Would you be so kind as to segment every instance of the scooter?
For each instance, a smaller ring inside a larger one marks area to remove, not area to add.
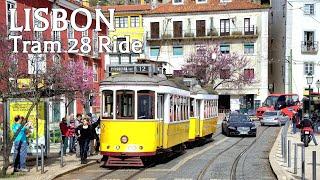
[[[313,129],[310,127],[304,127],[301,131],[301,142],[303,142],[305,147],[308,147],[309,143],[310,143],[312,138],[311,134],[313,133]]]

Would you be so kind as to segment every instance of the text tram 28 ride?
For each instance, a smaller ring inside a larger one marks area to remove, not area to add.
[[[134,41],[130,44],[130,36],[125,36],[126,40],[119,43],[116,41],[117,37],[115,36],[111,38],[107,36],[98,36],[98,45],[97,45],[99,53],[107,52],[108,53],[142,53],[143,42],[139,41]],[[22,53],[30,53],[29,48],[32,53],[62,53],[62,46],[60,41],[46,41],[40,42],[35,40],[33,41],[22,41],[23,47]],[[78,8],[71,13],[70,20],[71,26],[75,31],[82,32],[87,31],[91,27],[93,19],[93,15],[88,9],[82,8]],[[67,14],[66,10],[57,8],[59,9],[52,9],[51,16],[52,21],[51,24],[52,31],[59,32],[67,30],[68,26]],[[31,9],[24,9],[25,17],[25,25],[17,27],[16,23],[17,13],[16,9],[10,9],[10,32],[31,32],[30,21]],[[101,20],[107,26],[108,32],[115,31],[114,24],[114,17],[115,9],[108,9],[110,20],[109,22],[100,9],[96,9],[94,16],[96,20],[95,32],[101,32]],[[88,37],[82,37],[80,42],[76,39],[68,39],[68,44],[74,44],[66,51],[69,53],[78,53],[80,52],[86,54],[92,50],[91,44],[91,39]],[[50,23],[43,15],[48,15],[48,8],[39,8],[34,11],[34,19],[43,24],[43,26],[39,27],[35,25],[33,27],[33,32],[43,32],[49,29]],[[22,35],[9,35],[9,39],[13,40],[14,46],[13,53],[18,53],[18,42],[23,39]],[[86,24],[80,27],[76,24],[76,17],[78,13],[85,15],[87,19]],[[77,49],[79,42],[81,45],[80,49]]]

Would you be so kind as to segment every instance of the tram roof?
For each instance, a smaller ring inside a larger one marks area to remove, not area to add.
[[[178,85],[171,81],[166,78],[165,75],[160,75],[162,74],[150,76],[142,74],[117,74],[108,77],[100,83],[100,86],[111,85],[131,85],[158,86],[168,86],[177,88],[181,88]]]

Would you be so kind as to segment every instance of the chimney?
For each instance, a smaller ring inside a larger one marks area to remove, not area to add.
[[[82,5],[86,7],[90,7],[89,0],[82,0]]]

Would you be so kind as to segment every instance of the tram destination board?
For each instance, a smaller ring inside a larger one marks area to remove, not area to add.
[[[136,73],[147,74],[151,72],[155,71],[155,68],[151,68],[153,67],[149,65],[111,65],[113,66],[109,66],[109,72],[113,72],[126,73]]]

